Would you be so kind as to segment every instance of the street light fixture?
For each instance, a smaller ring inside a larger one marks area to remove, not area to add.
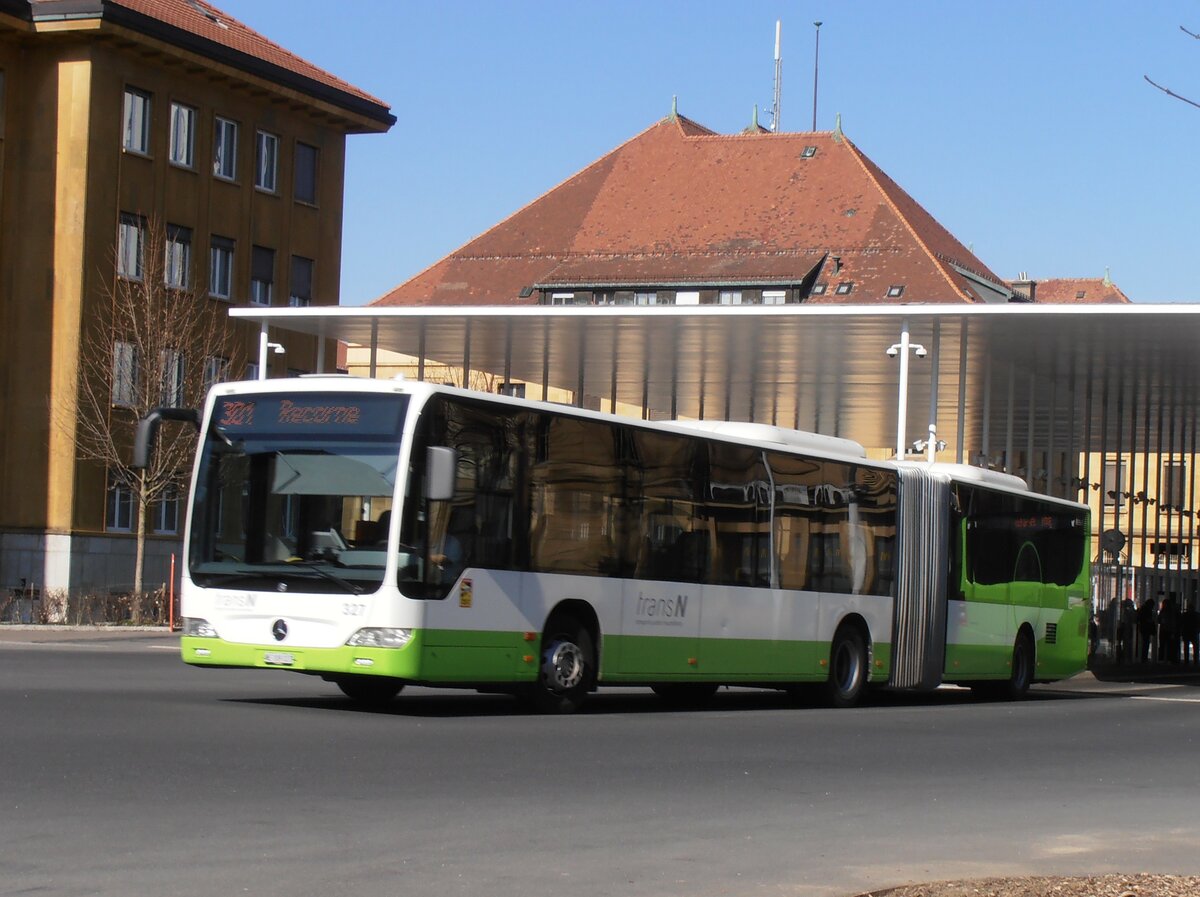
[[[909,324],[907,318],[902,323],[901,340],[886,350],[887,356],[894,358],[899,357],[900,366],[899,375],[896,448],[897,459],[902,460],[906,457],[907,442],[905,432],[906,426],[908,391],[909,351],[911,351],[919,358],[925,358],[928,353],[923,345],[910,342]]]

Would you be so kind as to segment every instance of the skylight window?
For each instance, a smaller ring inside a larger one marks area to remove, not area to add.
[[[815,284],[811,291],[811,295],[825,295],[827,288],[827,283],[822,282]]]
[[[1086,292],[1085,290],[1077,290],[1075,297],[1077,299],[1081,299],[1085,298]]]
[[[810,146],[805,146],[801,154],[801,158],[811,158],[815,156],[817,151],[817,146],[808,145]]]
[[[848,281],[844,281],[839,283],[835,291],[836,295],[847,295],[851,293],[854,285],[853,282]]]
[[[894,284],[889,287],[886,293],[887,297],[893,298],[900,297],[904,291],[904,285],[898,285]]]

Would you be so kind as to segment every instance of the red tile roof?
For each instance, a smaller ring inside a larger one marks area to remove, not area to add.
[[[564,285],[626,285],[797,283],[823,258],[827,259],[819,280],[829,284],[826,294],[809,301],[869,303],[981,302],[964,270],[1004,291],[1004,283],[839,132],[718,135],[681,116],[672,116],[652,126],[375,302],[382,305],[534,304],[538,296],[519,297],[523,287]],[[843,280],[855,284],[850,296],[835,296],[834,287]],[[886,296],[893,284],[905,287],[900,300]]]
[[[1110,279],[1106,278],[1054,278],[1036,281],[1033,300],[1038,304],[1126,304],[1132,301]]]
[[[30,0],[30,13],[33,19],[62,17],[79,18],[97,17],[196,51],[201,54],[322,98],[389,126],[394,121],[383,101],[307,61],[255,31],[205,0],[81,0]]]

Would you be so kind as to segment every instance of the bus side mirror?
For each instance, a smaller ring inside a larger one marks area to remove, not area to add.
[[[444,501],[452,499],[455,493],[458,452],[448,447],[431,446],[427,450],[426,467],[425,498],[430,501]]]
[[[168,420],[190,422],[199,433],[200,425],[200,415],[196,409],[170,408],[156,408],[139,421],[136,432],[131,466],[135,469],[147,469],[150,465],[150,458],[156,441],[158,428],[162,420]]]

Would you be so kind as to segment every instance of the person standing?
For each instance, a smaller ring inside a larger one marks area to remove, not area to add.
[[[1150,661],[1151,649],[1155,636],[1156,612],[1155,601],[1149,597],[1145,597],[1137,612],[1138,645],[1139,661],[1144,664]]]

